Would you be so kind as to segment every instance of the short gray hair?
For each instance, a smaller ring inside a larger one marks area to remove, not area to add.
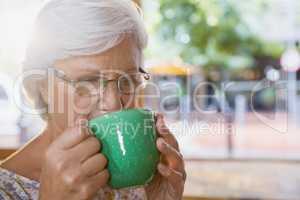
[[[147,46],[148,37],[144,25],[140,10],[131,0],[51,0],[46,2],[37,17],[31,40],[26,51],[25,59],[23,63],[23,71],[34,69],[47,69],[52,66],[56,60],[62,59],[75,56],[91,55],[101,53],[117,45],[129,34],[135,40],[137,47],[141,50]],[[45,106],[38,91],[37,84],[30,80],[25,82],[24,87],[27,95],[32,101],[35,107],[39,108]]]

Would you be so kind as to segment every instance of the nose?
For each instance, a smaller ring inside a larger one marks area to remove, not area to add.
[[[99,101],[99,106],[100,110],[107,112],[111,112],[120,110],[123,108],[123,104],[121,98],[121,96],[118,90],[118,87],[116,82],[109,82],[106,87],[104,94],[102,98],[102,101]]]

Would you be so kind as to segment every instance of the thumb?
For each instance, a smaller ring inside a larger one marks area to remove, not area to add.
[[[87,115],[78,115],[75,119],[75,127],[83,128],[87,128],[88,126],[88,120]]]

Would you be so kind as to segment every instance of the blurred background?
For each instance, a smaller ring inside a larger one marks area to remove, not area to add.
[[[160,87],[147,86],[144,94],[154,94],[143,99],[144,106],[165,113],[169,127],[177,137],[187,164],[188,178],[185,194],[188,199],[300,199],[300,174],[299,170],[300,154],[300,84],[299,80],[300,56],[300,0],[252,0],[246,1],[228,0],[135,0],[143,9],[146,26],[150,36],[149,45],[145,52],[145,69],[153,75],[151,81]],[[36,135],[43,126],[41,119],[36,115],[23,114],[12,99],[14,91],[14,81],[21,71],[21,64],[35,15],[43,2],[42,0],[0,0],[0,156],[5,157]],[[24,97],[18,96],[21,101]]]

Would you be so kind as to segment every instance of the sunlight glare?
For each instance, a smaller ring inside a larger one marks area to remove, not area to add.
[[[9,57],[15,59],[15,61],[19,63],[22,61],[25,51],[25,49],[30,37],[34,20],[34,13],[35,9],[25,10],[20,10],[10,11],[0,14],[0,25],[1,29],[0,34],[0,47],[1,57]]]

